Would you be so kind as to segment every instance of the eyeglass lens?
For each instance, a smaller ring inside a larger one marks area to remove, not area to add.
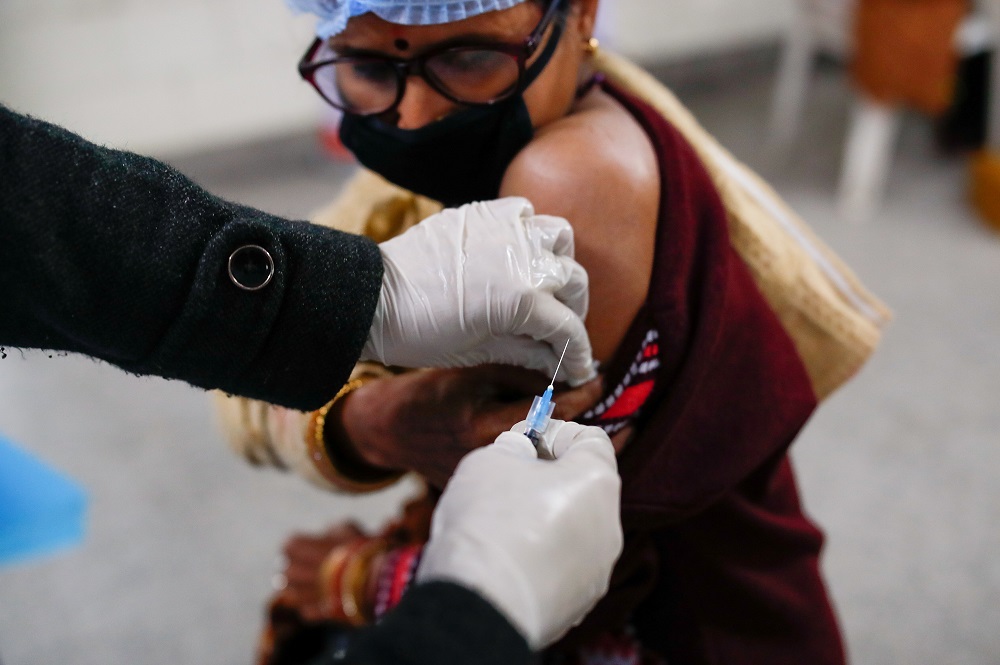
[[[430,85],[455,101],[473,104],[483,104],[496,101],[508,95],[516,88],[520,75],[520,67],[517,57],[511,54],[486,48],[459,47],[429,55],[423,59],[421,72]],[[404,82],[405,70],[392,60],[374,57],[340,58],[313,71],[312,80],[319,91],[331,104],[346,111],[363,115],[384,112],[394,105]],[[313,57],[314,62],[337,58],[335,53],[326,45],[322,45]]]

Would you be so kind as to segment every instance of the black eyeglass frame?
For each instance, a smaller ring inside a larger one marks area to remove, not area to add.
[[[361,116],[372,116],[390,112],[400,104],[405,93],[407,77],[418,75],[437,92],[452,102],[466,106],[489,106],[500,102],[522,91],[527,62],[538,49],[546,32],[553,22],[565,0],[551,0],[539,23],[529,36],[520,44],[501,43],[451,44],[430,50],[408,59],[401,59],[378,55],[357,55],[337,57],[315,62],[311,61],[324,42],[322,38],[315,39],[298,63],[298,71],[301,77],[311,85],[328,104],[345,112]],[[507,91],[488,101],[482,102],[471,102],[457,98],[435,81],[433,76],[427,74],[424,64],[428,59],[450,52],[490,50],[510,55],[517,61],[518,77],[516,83]],[[357,113],[339,104],[327,96],[315,79],[316,72],[323,67],[336,64],[355,64],[367,62],[387,63],[396,72],[397,93],[393,102],[384,109],[366,113]]]

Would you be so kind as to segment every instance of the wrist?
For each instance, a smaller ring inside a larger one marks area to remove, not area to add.
[[[394,266],[379,245],[380,254],[382,259],[382,279],[377,302],[374,309],[372,320],[368,335],[360,353],[359,362],[374,362],[386,364],[384,350],[384,325],[387,315],[387,310],[390,300],[390,294],[389,283],[394,273]]]
[[[373,628],[358,634],[349,652],[349,662],[367,663],[384,662],[422,664],[434,664],[444,662],[502,665],[526,664],[534,661],[524,639],[496,608],[472,591],[459,585],[443,583],[433,583],[414,587],[393,611],[389,613]]]
[[[375,599],[372,591],[372,580],[376,578],[377,564],[389,545],[381,538],[359,538],[338,546],[329,553],[321,566],[320,579],[320,589],[327,618],[358,627],[371,623],[375,619],[374,610]]]
[[[495,548],[486,548],[460,535],[456,537],[444,533],[433,537],[425,546],[423,555],[415,575],[415,582],[419,585],[435,582],[447,582],[459,585],[475,592],[489,603],[515,627],[534,650],[543,647],[543,620],[532,587],[514,564],[507,557],[498,556]]]
[[[372,438],[372,428],[377,427],[382,418],[378,411],[378,400],[369,399],[373,392],[377,395],[383,382],[377,377],[369,375],[360,377],[360,383],[340,399],[335,401],[327,414],[327,423],[324,430],[324,442],[328,449],[333,449],[338,457],[347,465],[386,471],[392,467],[378,453],[378,449],[369,443]]]
[[[310,456],[317,469],[328,482],[341,489],[352,492],[371,492],[395,483],[404,472],[371,465],[356,452],[343,425],[343,406],[353,392],[360,388],[372,377],[359,377],[348,382],[331,401],[313,414],[307,427],[306,438]]]

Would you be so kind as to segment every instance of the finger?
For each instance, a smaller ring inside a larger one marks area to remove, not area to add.
[[[537,455],[534,446],[528,438],[524,435],[516,432],[508,431],[503,431],[496,439],[493,444],[482,450],[493,451],[509,453],[515,456],[527,459],[536,459]]]
[[[574,237],[572,227],[566,219],[549,215],[533,215],[525,220],[529,236],[532,240],[537,241],[541,248],[558,256],[564,256],[572,258],[574,254]]]
[[[311,536],[301,535],[294,535],[287,540],[283,546],[282,551],[286,561],[300,558],[303,552],[307,552],[314,549],[315,538]]]
[[[548,377],[538,370],[504,364],[491,364],[479,366],[473,370],[475,374],[474,379],[481,385],[486,384],[492,388],[491,392],[503,397],[516,398],[537,394],[544,390],[548,383]],[[524,338],[515,338],[535,346],[540,343]]]
[[[569,308],[551,295],[535,292],[534,297],[526,297],[520,305],[524,308],[521,325],[514,331],[549,344],[556,359],[549,371],[555,371],[555,365],[565,345],[566,350],[559,377],[576,386],[592,379],[596,376],[589,337],[582,319]]]
[[[550,426],[548,430],[549,438],[552,444],[553,448],[558,448],[561,452],[571,446],[576,438],[587,430],[588,426],[584,425],[568,420],[553,418],[550,421]]]
[[[501,432],[508,431],[512,422],[523,421],[530,409],[534,398],[530,398],[502,405],[497,405],[481,415],[475,424],[477,440],[493,441]],[[524,427],[514,431],[523,432]]]
[[[527,229],[527,221],[535,217],[533,204],[526,198],[518,196],[509,196],[503,198],[466,204],[455,210],[464,217],[469,217],[468,213],[473,210],[477,213],[476,217],[484,219],[493,218],[495,227],[505,223],[509,224],[511,220],[524,220]]]
[[[316,586],[319,575],[319,568],[314,566],[303,566],[295,565],[286,570],[285,575],[288,586],[297,587],[311,588]]]
[[[576,423],[568,422],[557,432],[552,444],[552,448],[556,458],[571,466],[582,465],[590,466],[595,459],[601,465],[617,472],[617,462],[613,446],[607,434],[601,428],[590,426],[582,426]]]
[[[342,542],[366,536],[364,532],[358,523],[351,521],[341,523],[330,527],[325,533],[326,537],[339,542]]]
[[[311,623],[315,623],[327,619],[327,613],[319,603],[310,603],[300,608],[300,613],[304,620]]]
[[[584,384],[578,388],[557,392],[554,397],[553,402],[555,406],[552,417],[562,420],[573,420],[597,403],[602,393],[602,380],[598,378]]]
[[[338,541],[332,541],[327,539],[319,540],[305,538],[294,542],[289,542],[285,548],[286,559],[289,566],[302,564],[307,565],[319,565],[327,555],[336,545]]]
[[[483,363],[500,364],[519,367],[539,373],[544,386],[548,383],[544,377],[550,377],[555,369],[562,347],[556,350],[552,344],[522,335],[516,329],[495,336],[481,345],[479,350]],[[530,392],[537,392],[533,386]]]
[[[564,283],[553,291],[553,295],[568,307],[582,319],[586,318],[589,305],[589,278],[587,272],[579,263],[568,257],[560,258],[563,267],[562,271],[566,278]]]
[[[551,418],[548,423],[542,436],[538,443],[537,453],[540,459],[552,460],[556,459],[553,448],[553,442],[558,439],[560,430],[567,424],[566,421],[556,418]]]
[[[473,425],[475,441],[480,445],[486,445],[492,442],[503,432],[508,431],[510,423],[524,418],[531,405],[527,405],[519,408],[515,406],[499,408],[487,414],[481,415]]]

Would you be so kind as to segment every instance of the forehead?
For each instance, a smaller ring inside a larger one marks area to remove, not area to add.
[[[524,2],[509,9],[489,12],[467,19],[438,25],[410,26],[387,22],[371,12],[350,19],[342,32],[329,40],[330,46],[358,49],[395,50],[393,46],[397,40],[404,40],[415,51],[442,42],[461,39],[518,42],[528,36],[542,16],[542,9],[535,2]]]

